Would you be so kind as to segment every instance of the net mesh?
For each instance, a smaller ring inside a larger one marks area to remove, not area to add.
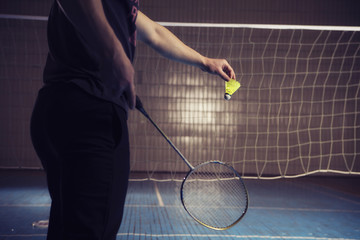
[[[227,59],[233,67],[242,86],[228,102],[224,100],[224,82],[217,77],[202,72],[196,68],[167,60],[139,42],[135,62],[137,91],[150,115],[193,165],[212,160],[222,161],[232,166],[246,178],[268,178],[293,177],[321,172],[360,174],[359,150],[360,122],[359,116],[360,102],[360,32],[356,30],[323,30],[290,29],[242,27],[228,25],[219,27],[183,25],[167,27],[187,44],[206,56]],[[0,153],[0,168],[42,168],[34,151],[29,136],[29,121],[38,89],[42,86],[42,72],[47,53],[46,30],[46,17],[8,16],[0,14],[0,55]],[[181,180],[188,168],[149,122],[139,113],[132,111],[129,117],[132,179]]]
[[[137,71],[136,81],[138,94],[142,97],[145,107],[154,120],[158,124],[193,165],[210,160],[217,160],[230,164],[246,178],[267,178],[296,177],[320,172],[352,174],[360,174],[359,153],[360,122],[359,118],[360,60],[360,33],[356,31],[345,31],[290,29],[224,28],[178,26],[169,28],[186,43],[207,56],[228,59],[237,74],[237,80],[243,85],[228,102],[223,100],[224,90],[224,83],[216,77],[187,66],[171,62],[156,55],[152,50],[139,45],[135,64]],[[132,148],[132,170],[147,172],[146,178],[157,179],[155,172],[170,172],[170,179],[177,179],[177,173],[187,171],[186,167],[152,126],[137,113],[132,113],[130,117]]]
[[[208,162],[210,163],[201,164],[188,174],[182,186],[181,197],[184,206],[190,215],[199,222],[212,228],[219,229],[219,230],[228,228],[240,220],[240,219],[246,212],[248,204],[248,199],[246,189],[243,183],[231,167],[215,162]]]

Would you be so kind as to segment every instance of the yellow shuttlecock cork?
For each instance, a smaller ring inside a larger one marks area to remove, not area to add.
[[[231,79],[227,82],[225,82],[225,93],[224,97],[226,100],[230,100],[232,95],[240,88],[241,84],[237,81],[235,79]]]

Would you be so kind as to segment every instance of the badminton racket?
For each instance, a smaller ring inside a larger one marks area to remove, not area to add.
[[[203,163],[194,167],[190,163],[151,118],[144,108],[138,95],[136,98],[136,107],[152,124],[160,133],[181,158],[190,169],[182,183],[180,191],[181,202],[187,213],[197,222],[206,227],[216,230],[225,230],[230,228],[239,222],[243,217],[247,211],[248,207],[248,195],[246,187],[239,173],[232,167],[224,163],[217,161],[211,161]]]

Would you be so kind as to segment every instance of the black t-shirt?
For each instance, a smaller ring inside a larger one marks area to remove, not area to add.
[[[55,0],[49,16],[48,25],[48,36],[49,52],[44,71],[44,84],[50,84],[60,82],[73,82],[87,92],[95,96],[105,100],[114,102],[127,110],[128,107],[115,79],[101,79],[99,72],[100,63],[93,51],[88,46],[84,37],[80,34],[66,17]],[[139,4],[139,0],[102,0],[104,11],[108,21],[122,45],[129,59],[133,61],[135,51],[136,39],[136,27],[135,23]]]

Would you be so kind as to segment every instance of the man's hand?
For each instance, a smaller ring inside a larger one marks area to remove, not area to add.
[[[115,55],[115,57],[113,61],[113,69],[112,67],[114,77],[117,81],[120,87],[121,91],[123,91],[125,97],[127,102],[130,109],[134,109],[136,100],[136,97],[134,81],[134,76],[135,72],[132,64],[128,58],[127,58],[123,60],[118,59]]]
[[[229,81],[230,79],[234,79],[236,78],[235,73],[233,69],[230,65],[225,59],[221,59],[205,58],[204,60],[203,67],[201,67],[202,70],[209,73],[218,75],[223,79],[226,81]]]
[[[120,88],[120,91],[124,93],[128,105],[130,109],[134,109],[136,100],[136,97],[134,81],[134,76],[135,72],[132,64],[129,59],[122,54],[122,49],[116,50],[115,48],[113,58],[105,60],[102,65],[101,74],[104,80],[108,79],[115,83],[119,85],[114,88]]]

